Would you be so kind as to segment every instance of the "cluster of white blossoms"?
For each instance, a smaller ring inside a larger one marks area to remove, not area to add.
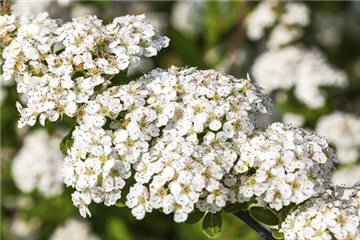
[[[43,126],[46,120],[55,121],[65,114],[70,117],[81,114],[82,110],[78,107],[88,101],[93,94],[107,84],[112,76],[126,70],[130,64],[138,64],[142,57],[151,57],[157,55],[157,52],[168,45],[170,39],[157,34],[153,26],[144,21],[144,15],[119,17],[114,19],[111,23],[105,25],[95,16],[91,16],[75,18],[70,22],[62,24],[49,18],[47,12],[34,17],[22,17],[2,16],[0,21],[4,21],[4,27],[1,31],[1,42],[7,42],[9,33],[15,33],[9,45],[1,44],[4,48],[2,56],[4,58],[3,75],[5,81],[14,77],[17,84],[17,91],[25,95],[26,103],[24,108],[19,102],[17,107],[22,115],[18,125],[21,127],[27,124],[31,126],[35,124],[37,119]],[[18,27],[14,29],[13,19]]]
[[[2,105],[7,95],[7,92],[4,86],[7,85],[11,84],[13,82],[4,82],[3,78],[2,69],[4,62],[1,56],[1,52],[2,52],[4,46],[10,43],[10,42],[14,36],[16,28],[17,28],[16,23],[17,25],[17,18],[14,16],[4,15],[6,16],[0,16],[0,74],[1,72],[0,79],[0,105]]]
[[[143,218],[146,212],[161,208],[165,213],[175,212],[175,221],[180,222],[185,221],[187,217],[201,197],[208,200],[198,205],[200,209],[219,211],[227,203],[227,195],[218,195],[230,190],[224,186],[223,180],[230,172],[236,160],[239,148],[256,129],[254,112],[268,113],[270,104],[268,98],[261,94],[260,88],[252,85],[248,79],[238,79],[213,70],[199,71],[193,68],[185,69],[173,67],[166,70],[156,69],[138,80],[125,85],[112,87],[85,104],[83,117],[78,120],[78,125],[72,133],[74,142],[65,160],[64,171],[65,183],[77,190],[73,195],[73,200],[83,216],[90,214],[88,206],[92,201],[97,203],[102,202],[106,205],[114,205],[121,197],[121,191],[125,186],[125,180],[132,176],[136,184],[130,187],[129,193],[126,197],[126,204],[138,219]]]
[[[341,186],[350,187],[354,185],[359,182],[360,182],[360,167],[359,165],[355,165],[357,166],[345,167],[335,170],[332,177],[332,184],[334,185]],[[341,159],[338,160],[341,161]]]
[[[79,240],[97,240],[101,239],[98,236],[91,232],[91,229],[88,223],[83,220],[82,221],[74,219],[70,219],[65,222],[63,226],[58,227],[52,234],[49,239],[52,240],[62,240],[66,239]]]
[[[8,44],[12,39],[14,35],[15,31],[17,27],[17,19],[15,16],[11,15],[3,15],[5,16],[0,16],[0,44],[3,45]]]
[[[55,136],[51,136],[44,130],[37,130],[27,135],[25,139],[22,147],[13,160],[12,171],[13,178],[16,185],[22,192],[30,192],[36,189],[41,194],[47,197],[49,197],[61,194],[63,190],[63,181],[61,173],[63,162],[63,156],[59,149],[59,142],[62,137]]]
[[[175,2],[172,8],[171,18],[171,22],[172,26],[179,30],[184,34],[191,36],[197,35],[201,34],[204,27],[203,20],[206,6],[205,2],[199,1],[179,1]]]
[[[64,17],[68,17],[67,12],[69,7],[72,8],[71,3],[75,1],[71,0],[55,0],[45,1],[23,0],[16,0],[18,1],[13,1],[11,5],[12,14],[19,15],[36,15],[45,12],[45,11],[58,16],[59,15]]]
[[[360,145],[360,117],[353,114],[336,111],[328,115],[321,117],[318,121],[316,128],[316,132],[320,135],[324,136],[327,140],[335,145],[337,152],[338,157],[341,163],[352,163],[356,161],[359,157]]]
[[[158,209],[166,214],[173,214],[175,222],[184,222],[195,209],[205,212],[217,213],[230,203],[251,202],[255,199],[265,203],[277,210],[292,203],[300,203],[323,191],[328,185],[336,158],[325,140],[318,136],[281,123],[273,123],[264,132],[256,121],[256,116],[270,113],[271,105],[269,98],[263,94],[260,87],[252,84],[250,79],[239,79],[214,70],[198,70],[194,68],[182,68],[156,69],[136,80],[126,84],[110,81],[117,75],[124,73],[131,64],[139,63],[142,57],[151,57],[168,45],[169,39],[156,33],[153,26],[144,22],[144,15],[119,17],[106,26],[94,16],[81,17],[64,24],[49,18],[46,13],[34,17],[15,17],[15,25],[8,16],[0,19],[4,24],[0,26],[4,63],[4,80],[15,79],[18,92],[25,96],[25,106],[17,105],[21,115],[18,126],[33,125],[38,121],[44,126],[46,120],[56,121],[66,115],[74,119],[75,127],[62,142],[67,151],[62,170],[63,181],[75,190],[71,198],[83,217],[90,216],[89,204],[102,203],[108,206],[124,203],[137,219],[142,219],[148,213]],[[35,139],[40,150],[32,146],[26,153],[32,164],[42,163],[41,168],[49,166],[38,160],[50,159],[47,154],[36,159],[29,158],[28,153],[34,150],[41,153],[49,149],[49,145],[42,145]],[[321,77],[326,68],[318,59],[316,85],[320,87],[330,74]],[[302,66],[297,74],[302,78],[308,77],[312,69]],[[299,20],[285,15],[282,21],[296,25]],[[297,5],[286,4],[287,11]],[[24,174],[20,171],[23,183],[32,182],[23,180]],[[40,191],[51,192],[41,187]],[[23,170],[26,164],[20,164]]]
[[[239,159],[235,165],[234,170],[240,173],[248,173],[241,177],[241,181],[239,193],[245,199],[249,199],[254,196],[266,203],[272,208],[279,210],[283,207],[293,203],[298,204],[311,197],[323,191],[331,180],[331,175],[334,165],[337,160],[333,151],[328,145],[326,140],[316,135],[294,127],[280,123],[273,123],[264,131],[260,133],[249,141],[241,146]]]
[[[326,102],[326,94],[322,92],[321,87],[342,87],[346,86],[348,80],[346,75],[343,71],[333,68],[327,61],[321,52],[315,49],[309,50],[301,46],[295,45],[276,50],[269,50],[265,52],[257,58],[252,68],[252,72],[257,83],[264,88],[265,92],[269,93],[275,90],[289,90],[294,89],[294,93],[297,99],[302,102],[308,107],[314,109],[324,106]]]
[[[286,124],[290,124],[296,127],[300,127],[304,125],[305,121],[305,119],[303,115],[299,114],[292,113],[290,112],[286,112],[288,113],[284,113],[284,115],[282,117],[282,122]]]
[[[355,240],[360,239],[360,191],[356,189],[350,198],[342,198],[338,199],[330,196],[323,197],[319,199],[313,199],[306,203],[297,210],[290,214],[282,224],[280,230],[284,235],[284,240],[296,240],[319,239],[324,239],[328,240],[332,239],[345,240]]]
[[[271,30],[270,36],[267,44],[269,48],[278,48],[297,40],[303,36],[303,28],[309,25],[310,21],[310,10],[305,4],[297,2],[284,2],[284,3],[276,1],[261,1],[246,19],[247,31],[247,36],[252,40],[258,40],[264,37],[266,31]]]

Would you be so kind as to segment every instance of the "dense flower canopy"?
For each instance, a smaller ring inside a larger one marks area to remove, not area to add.
[[[15,183],[23,192],[30,192],[36,188],[42,195],[49,197],[61,194],[63,191],[63,183],[61,174],[61,170],[63,163],[63,157],[58,146],[61,138],[57,137],[50,137],[48,133],[44,129],[40,129],[31,133],[32,134],[27,135],[22,148],[13,160],[13,165],[12,172]]]
[[[114,19],[110,24],[104,25],[96,16],[80,17],[62,25],[55,20],[49,18],[47,12],[34,17],[20,17],[8,16],[2,17],[4,23],[1,33],[2,37],[1,42],[6,44],[12,41],[5,47],[2,55],[5,60],[3,68],[5,81],[14,77],[17,84],[18,93],[25,94],[26,105],[24,109],[19,102],[18,106],[21,116],[19,127],[26,125],[35,125],[37,117],[43,126],[45,120],[56,121],[64,114],[71,117],[79,114],[79,104],[86,103],[96,90],[109,83],[109,77],[128,68],[130,64],[137,64],[142,57],[152,57],[162,48],[168,45],[169,39],[156,34],[154,27],[144,21],[144,15],[119,17]]]
[[[209,206],[202,204],[201,209],[213,208],[217,212],[225,205],[231,194],[230,188],[224,186],[224,179],[230,172],[236,159],[239,148],[253,132],[257,128],[254,116],[256,112],[265,113],[269,111],[269,100],[247,79],[238,79],[213,70],[199,71],[193,68],[183,69],[173,67],[167,70],[156,69],[138,80],[125,85],[112,87],[85,104],[83,117],[78,120],[79,124],[73,132],[74,144],[69,150],[69,155],[65,160],[65,182],[78,190],[73,195],[74,204],[79,205],[83,214],[87,213],[87,206],[91,201],[100,202],[104,201],[106,205],[113,205],[122,196],[120,191],[125,185],[125,179],[130,178],[133,171],[136,185],[130,188],[126,204],[130,207],[137,218],[142,218],[146,211],[161,207],[167,213],[174,211],[184,215],[174,220],[181,221],[186,220],[186,215],[193,210],[201,195],[212,194],[222,191],[229,194],[222,196],[219,206],[215,204],[215,195],[208,202]],[[151,206],[147,201],[155,202]],[[180,206],[174,209],[175,204]]]
[[[132,81],[126,77],[129,67],[138,65],[144,58],[153,57],[169,45],[169,39],[156,32],[155,27],[144,21],[145,15],[117,17],[107,25],[95,16],[78,17],[69,22],[51,19],[47,13],[24,17],[4,15],[0,17],[0,39],[3,61],[3,81],[15,80],[17,91],[22,97],[16,105],[20,115],[17,127],[34,126],[37,122],[42,125],[70,118],[73,128],[61,142],[61,149],[65,157],[61,171],[64,183],[73,189],[72,200],[83,217],[92,216],[88,206],[92,203],[102,203],[107,206],[126,205],[136,219],[143,219],[147,213],[158,210],[165,214],[172,214],[175,222],[185,222],[191,213],[218,214],[230,205],[245,206],[246,211],[255,206],[276,214],[296,205],[296,210],[282,216],[285,221],[270,225],[283,234],[285,239],[359,239],[359,192],[355,191],[348,200],[326,193],[333,187],[330,180],[338,158],[325,139],[314,133],[284,123],[273,123],[267,126],[259,125],[258,118],[271,113],[272,105],[266,94],[279,89],[294,89],[295,96],[311,109],[323,107],[326,99],[320,88],[324,86],[344,86],[347,82],[346,76],[342,71],[332,68],[318,50],[309,50],[301,45],[284,46],[302,36],[302,27],[309,25],[310,13],[304,5],[296,3],[285,4],[281,15],[277,14],[277,5],[262,2],[246,20],[248,37],[253,40],[259,40],[267,29],[273,28],[267,45],[270,49],[255,61],[253,72],[260,86],[253,83],[249,77],[240,79],[216,70],[199,70],[195,67],[155,69]],[[33,149],[30,157],[21,152],[15,160],[13,175],[20,177],[36,158],[42,158],[34,166],[40,169],[48,169],[48,182],[55,181],[54,186],[43,185],[42,176],[30,175],[23,188],[25,192],[37,188],[43,195],[52,196],[62,191],[60,176],[49,171],[55,166],[59,166],[59,152],[55,157],[46,153],[47,147],[53,148],[53,141],[46,132],[37,130],[25,140],[24,151],[30,148],[28,142],[38,141],[38,149]],[[336,123],[358,122],[354,116],[338,114],[321,119],[317,133],[328,136],[332,142],[346,150],[358,149],[357,137],[358,127],[350,131],[328,131],[331,120]],[[53,238],[64,235],[81,223],[73,221],[57,232]],[[83,235],[90,235],[90,231],[83,225]],[[284,38],[285,31],[291,31],[290,39]],[[345,137],[338,139],[339,134]]]
[[[360,230],[360,192],[356,189],[349,198],[343,198],[335,199],[329,196],[318,199],[314,199],[308,202],[297,211],[295,211],[287,217],[285,221],[281,226],[281,230],[284,234],[285,239],[293,240],[312,239],[360,239]]]
[[[351,163],[356,161],[359,156],[358,150],[360,147],[360,118],[353,114],[341,112],[338,111],[320,118],[316,127],[316,132],[321,135],[325,137],[332,143],[337,147],[337,154],[341,162],[346,163]]]

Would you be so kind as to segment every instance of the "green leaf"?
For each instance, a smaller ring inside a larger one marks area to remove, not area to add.
[[[287,216],[288,215],[294,211],[296,209],[297,205],[294,203],[289,204],[288,206],[284,206],[280,211],[278,215],[278,217],[280,222],[283,222]]]
[[[235,213],[241,211],[247,211],[249,206],[249,203],[247,202],[243,203],[236,203],[227,205],[224,209],[223,207],[223,211],[227,213]]]
[[[114,205],[121,208],[123,207],[126,207],[126,204],[123,202],[119,201]]]
[[[73,132],[75,128],[72,128],[68,134],[63,138],[60,144],[60,150],[62,153],[62,154],[66,156],[67,154],[67,150],[72,147],[74,140],[73,142],[72,136],[72,132]]]
[[[278,230],[273,230],[272,233],[273,238],[281,240],[282,239],[284,239],[284,234],[279,232]]]
[[[270,210],[266,208],[255,206],[256,207],[251,207],[249,211],[250,211],[250,215],[256,220],[261,223],[272,226],[277,225],[279,224],[279,220],[276,214]]]
[[[209,214],[208,212],[203,220],[202,225],[203,234],[204,233],[207,237],[211,238],[215,238],[220,235],[222,224],[222,220],[221,213],[218,212],[214,214],[209,212]]]
[[[194,224],[198,222],[202,219],[205,214],[205,213],[198,210],[194,210],[193,212],[189,214],[187,220],[185,222],[189,224]]]
[[[278,220],[280,224],[286,219],[287,215],[291,214],[299,205],[294,204],[296,203],[291,203],[287,206],[283,206],[283,208],[277,211],[276,210],[271,208],[268,206],[264,207],[266,208],[274,213],[278,218]]]

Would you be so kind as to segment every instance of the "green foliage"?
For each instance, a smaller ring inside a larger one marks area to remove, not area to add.
[[[273,229],[272,234],[273,238],[281,240],[282,239],[284,239],[284,234],[279,232],[280,231],[274,230]]]
[[[65,157],[67,154],[67,150],[72,147],[73,143],[74,142],[72,138],[72,134],[75,128],[72,128],[68,134],[63,138],[60,144],[60,150]]]
[[[270,226],[274,226],[279,224],[279,219],[277,215],[272,211],[269,209],[265,207],[261,207],[255,206],[250,208],[250,214],[252,217],[253,218],[259,222]]]
[[[200,221],[204,217],[205,213],[200,211],[196,209],[193,212],[188,215],[188,220],[187,218],[186,223],[190,224],[194,224]]]
[[[244,3],[239,1],[221,2],[214,1],[210,1],[206,3],[205,14],[205,18],[204,20],[206,25],[205,32],[206,46],[211,47],[217,44],[224,36],[228,34],[228,33],[236,24],[236,22],[241,15],[239,14],[242,6]]]
[[[119,201],[114,205],[121,208],[123,207],[126,207],[126,204],[120,201]]]
[[[223,211],[227,213],[235,213],[241,211],[247,211],[250,205],[249,202],[244,202],[246,203],[236,203],[230,204],[225,207],[224,207]]]
[[[272,209],[268,208],[270,210],[274,213],[276,214],[279,219],[279,221],[280,223],[284,221],[287,215],[288,215],[294,211],[294,210],[299,206],[294,203],[292,203],[287,206],[283,206],[282,210],[276,211]]]
[[[221,213],[218,212],[213,214],[213,213],[208,212],[204,218],[202,224],[203,233],[208,237],[211,238],[215,238],[219,236],[221,231],[222,225],[222,218]]]

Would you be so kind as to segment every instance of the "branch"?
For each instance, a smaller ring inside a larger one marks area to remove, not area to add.
[[[237,21],[236,22],[232,33],[230,37],[229,46],[228,51],[227,49],[226,63],[224,67],[223,68],[227,69],[231,67],[234,63],[236,60],[238,54],[237,49],[240,49],[239,48],[241,44],[244,40],[244,26],[243,24],[246,18],[248,9],[248,3],[245,1],[241,3],[242,5],[239,10],[238,17]]]
[[[250,216],[249,211],[240,211],[233,214],[236,216],[244,222],[259,234],[262,239],[267,240],[274,240],[274,238],[272,236],[271,232],[264,227]]]

